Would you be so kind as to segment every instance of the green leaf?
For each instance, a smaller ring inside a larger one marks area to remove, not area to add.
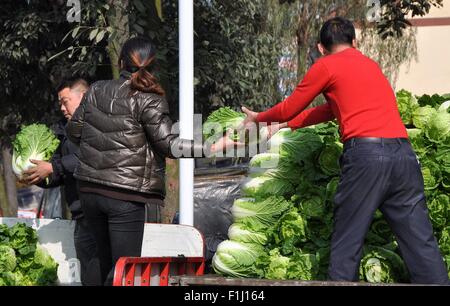
[[[139,12],[141,13],[145,13],[146,10],[144,5],[143,4],[140,0],[134,0],[134,5]]]
[[[105,36],[106,30],[102,30],[97,34],[96,39],[96,43],[98,43],[103,40],[104,36]]]
[[[114,41],[116,38],[118,34],[116,30],[115,29],[111,29],[111,31],[109,37],[109,41]]]
[[[15,269],[17,264],[17,260],[14,249],[7,245],[0,244],[0,271],[5,272],[11,272]]]
[[[97,35],[99,30],[100,29],[96,28],[94,29],[90,32],[89,39],[90,40],[92,41]]]
[[[412,115],[415,110],[419,107],[417,100],[412,93],[403,89],[399,91],[398,91],[396,95],[398,107],[402,120],[405,125],[409,125],[413,123]]]
[[[147,26],[148,24],[149,23],[145,20],[140,18],[141,19],[138,19],[136,23],[142,26]]]
[[[265,272],[265,278],[270,279],[287,279],[287,274],[290,261],[290,258],[281,255],[279,251],[279,249],[274,249],[269,252],[270,261],[268,266]]]
[[[0,224],[0,286],[35,286],[54,285],[58,278],[57,276],[58,264],[50,255],[49,253],[38,244],[37,234],[35,230],[23,223],[18,223],[10,228]]]
[[[231,210],[235,222],[248,222],[249,220],[253,220],[265,225],[270,226],[276,223],[279,219],[292,205],[282,197],[271,196],[263,200],[256,200],[252,198],[243,198],[235,200]]]
[[[76,26],[78,27],[75,27],[72,33],[72,38],[75,38],[77,35],[81,27],[80,26]]]
[[[133,26],[137,33],[141,34],[142,36],[144,33],[145,32],[143,27],[137,24],[134,24]]]

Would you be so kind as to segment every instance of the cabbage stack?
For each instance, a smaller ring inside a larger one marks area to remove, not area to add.
[[[219,274],[230,277],[307,280],[326,280],[333,220],[333,202],[339,181],[340,170],[339,161],[343,146],[340,140],[337,123],[331,122],[293,131],[289,129],[279,131],[270,139],[268,151],[254,156],[250,162],[247,179],[241,184],[241,199],[236,199],[232,208],[234,222],[228,232],[229,239],[220,244],[212,262],[213,269]],[[402,89],[396,95],[402,119],[408,128],[409,137],[421,163],[430,217],[444,258],[450,271],[450,101],[450,95],[416,96]],[[392,232],[380,211],[377,211],[365,241],[359,272],[361,281],[376,283],[405,283],[409,281],[408,272],[400,254]]]

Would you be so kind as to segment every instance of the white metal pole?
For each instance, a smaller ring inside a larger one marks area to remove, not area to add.
[[[193,139],[194,91],[194,29],[193,0],[178,0],[179,10],[179,73],[180,79],[179,102],[180,126],[180,137],[186,139]],[[180,184],[180,224],[189,225],[194,226],[194,207],[193,198],[194,176],[194,159],[180,159],[180,166],[179,176]]]

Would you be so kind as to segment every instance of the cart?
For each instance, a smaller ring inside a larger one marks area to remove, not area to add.
[[[142,248],[141,257],[123,257],[118,260],[115,267],[113,286],[169,286],[170,277],[183,275],[190,276],[199,276],[203,275],[205,267],[204,252],[205,243],[202,234],[194,227],[182,225],[154,224],[145,224]]]

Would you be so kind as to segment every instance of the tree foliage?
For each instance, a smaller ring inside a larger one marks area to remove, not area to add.
[[[381,5],[382,9],[381,20],[377,25],[378,34],[384,39],[388,37],[398,37],[402,36],[405,29],[412,24],[407,19],[408,17],[423,16],[429,13],[430,10],[433,6],[438,7],[442,7],[443,3],[443,0],[403,0],[399,1],[385,0],[381,0]]]
[[[195,0],[195,111],[206,115],[221,106],[229,106],[236,109],[244,104],[258,111],[276,103],[291,92],[313,60],[318,31],[325,20],[337,15],[344,16],[357,22],[363,30],[363,37],[367,42],[363,47],[386,69],[390,79],[394,81],[399,65],[415,54],[414,34],[408,28],[407,16],[422,16],[428,13],[431,7],[442,5],[442,0],[400,0],[394,1],[380,0],[382,10],[381,21],[374,26],[366,20],[367,0],[311,0],[307,1],[285,0],[239,0],[235,1]],[[56,102],[55,87],[64,76],[80,75],[92,80],[108,79],[118,76],[118,56],[123,42],[130,37],[139,35],[151,38],[157,44],[159,65],[157,75],[165,88],[173,119],[178,119],[178,99],[178,0],[113,0],[81,1],[81,22],[68,22],[66,0],[2,0],[0,14],[0,132],[3,153],[8,152],[8,143],[21,124],[36,122],[50,123],[60,115]],[[401,33],[408,33],[400,39]]]
[[[367,20],[367,16],[371,8],[379,9],[379,15],[380,19],[376,22],[375,26],[379,35],[384,39],[390,36],[394,36],[399,37],[403,35],[403,31],[412,24],[407,19],[411,17],[422,16],[427,15],[433,6],[438,7],[442,7],[444,0],[387,0],[371,1],[363,0],[341,1],[337,0],[333,1],[324,1],[314,0],[308,1],[286,0],[279,0],[280,4],[288,3],[292,5],[298,2],[300,6],[306,7],[311,6],[323,5],[322,4],[334,6],[336,11],[340,11],[340,15],[345,12],[353,11],[357,13],[355,20],[362,23],[371,22]]]
[[[205,114],[220,106],[228,106],[237,107],[244,104],[256,109],[264,109],[281,98],[277,88],[278,78],[278,64],[282,46],[282,41],[277,37],[270,4],[274,1],[266,0],[243,0],[241,1],[196,1],[195,6],[197,19],[195,25],[197,35],[196,40],[196,97],[199,101],[200,111]]]
[[[52,108],[49,103],[52,99],[50,90],[56,68],[46,65],[47,58],[51,56],[51,51],[57,49],[61,38],[51,30],[53,26],[62,22],[61,18],[49,4],[35,3],[28,4],[24,1],[2,1],[2,10],[0,14],[1,29],[0,34],[0,83],[1,81],[0,92],[1,101],[0,106],[1,132],[2,138],[15,132],[21,121],[34,120],[38,114],[42,118],[44,114],[52,114]]]
[[[67,8],[64,1],[4,0],[0,14],[0,59],[1,131],[11,134],[22,121],[44,120],[41,113],[55,115],[54,87],[63,75],[72,74],[87,75],[94,79],[107,78],[117,75],[117,58],[121,45],[127,37],[141,35],[152,39],[157,43],[160,68],[158,74],[168,94],[172,110],[176,117],[178,101],[178,37],[177,0],[153,1],[131,0],[124,1],[108,0],[82,2],[81,22],[68,23],[66,19]],[[366,0],[340,1],[250,0],[230,1],[200,0],[195,2],[195,43],[196,111],[206,114],[217,107],[226,105],[233,107],[244,104],[256,109],[263,109],[276,102],[290,91],[310,64],[318,31],[323,21],[337,15],[343,15],[358,22],[362,28],[370,26],[366,19],[368,7]],[[386,36],[399,37],[408,25],[407,16],[424,16],[432,6],[442,6],[442,0],[391,1],[381,0],[381,20],[375,26],[383,41]],[[288,62],[297,62],[297,74],[283,75],[283,68],[279,65],[284,55]]]

